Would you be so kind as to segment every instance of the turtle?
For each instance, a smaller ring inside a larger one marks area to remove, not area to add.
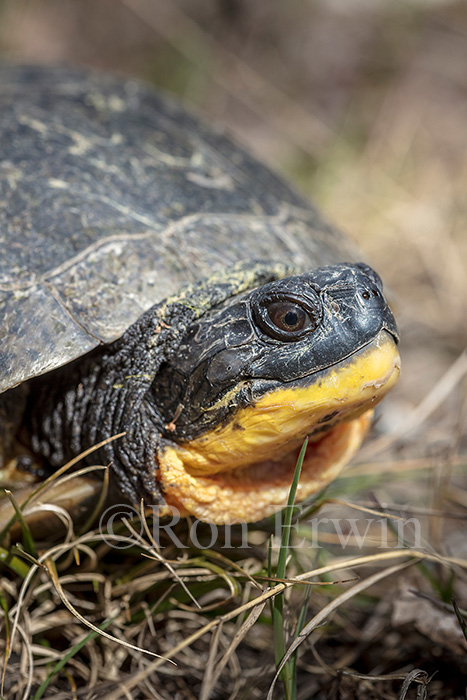
[[[400,368],[396,322],[384,296],[381,280],[348,237],[328,223],[307,199],[230,139],[219,126],[210,126],[175,98],[135,79],[68,67],[5,65],[0,66],[0,336],[0,477],[21,496],[69,460],[109,466],[111,492],[128,503],[157,507],[161,516],[173,510],[212,523],[255,522],[286,504],[299,449],[307,435],[309,442],[296,497],[301,501],[328,485],[357,451],[371,423],[374,407],[398,380]],[[78,498],[69,482],[65,489],[70,498]],[[92,473],[86,483],[101,484]]]

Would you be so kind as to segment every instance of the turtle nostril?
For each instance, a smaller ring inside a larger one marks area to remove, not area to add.
[[[365,290],[361,292],[361,294],[362,298],[366,300],[370,300],[372,295],[374,296],[372,297],[379,297],[379,293],[377,289],[374,288],[370,290]]]

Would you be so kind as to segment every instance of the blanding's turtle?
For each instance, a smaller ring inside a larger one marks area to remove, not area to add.
[[[379,276],[360,259],[348,240],[323,220],[314,207],[214,128],[206,126],[175,101],[137,82],[61,68],[6,66],[0,68],[0,315],[0,460],[3,483],[27,482],[32,472],[48,474],[68,460],[115,434],[126,433],[87,458],[89,463],[111,464],[111,481],[130,502],[172,506],[210,522],[255,521],[286,503],[298,451],[306,434],[310,441],[298,491],[301,500],[330,482],[359,447],[370,422],[373,408],[399,377],[396,324],[384,298]]]

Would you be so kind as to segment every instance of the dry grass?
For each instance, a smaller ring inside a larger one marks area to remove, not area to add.
[[[467,406],[465,345],[467,340],[466,129],[467,8],[464,2],[406,3],[285,3],[184,0],[154,4],[143,0],[1,2],[0,50],[27,61],[64,60],[141,75],[178,92],[224,124],[260,156],[295,179],[335,221],[355,236],[387,284],[402,331],[403,380],[385,405],[373,437],[350,469],[295,521],[285,583],[268,581],[268,545],[275,526],[270,520],[249,528],[246,548],[239,529],[226,549],[224,529],[213,544],[207,524],[194,531],[189,520],[174,528],[180,547],[149,518],[147,531],[137,517],[119,524],[115,538],[131,536],[131,547],[119,550],[97,529],[50,543],[23,541],[30,553],[0,551],[4,565],[0,601],[4,615],[0,642],[9,658],[4,670],[5,698],[170,698],[189,699],[266,698],[276,672],[270,599],[283,595],[283,641],[291,654],[296,646],[296,698],[465,698],[466,644],[460,619],[466,616]],[[275,536],[271,567],[277,565],[278,540]],[[461,616],[456,615],[451,598],[457,601]],[[282,697],[280,681],[273,697]],[[159,548],[150,540],[160,534]]]
[[[272,566],[277,559],[279,540],[274,535],[274,520],[251,527],[246,540],[239,526],[228,531],[213,527],[184,521],[166,532],[159,521],[141,519],[129,510],[129,518],[119,517],[111,529],[97,528],[78,536],[74,533],[53,545],[36,543],[34,555],[13,544],[5,554],[2,603],[5,612],[3,638],[5,652],[4,697],[31,698],[52,697],[158,698],[267,697],[273,697],[274,659],[269,602],[274,596],[283,596],[283,628],[287,660],[298,650],[296,677],[299,693],[352,689],[356,697],[397,697],[417,667],[416,684],[427,684],[432,698],[461,692],[461,675],[465,670],[467,645],[450,600],[454,595],[461,607],[466,576],[467,558],[446,553],[445,542],[438,551],[429,538],[433,521],[438,520],[455,535],[465,526],[466,512],[432,511],[411,505],[405,510],[396,504],[366,503],[359,495],[358,483],[362,478],[373,493],[387,482],[421,483],[420,475],[440,466],[420,462],[408,465],[412,471],[392,470],[375,475],[374,466],[360,465],[332,488],[335,492],[354,493],[352,504],[330,494],[297,515],[291,538],[287,577],[272,581],[268,575],[267,544],[273,536]],[[466,492],[458,489],[457,502],[467,499]],[[461,463],[450,466],[456,479]]]

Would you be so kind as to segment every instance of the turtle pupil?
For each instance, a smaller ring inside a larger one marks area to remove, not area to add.
[[[284,324],[290,327],[294,327],[298,322],[298,315],[295,313],[297,312],[289,311],[285,314],[284,319]]]

